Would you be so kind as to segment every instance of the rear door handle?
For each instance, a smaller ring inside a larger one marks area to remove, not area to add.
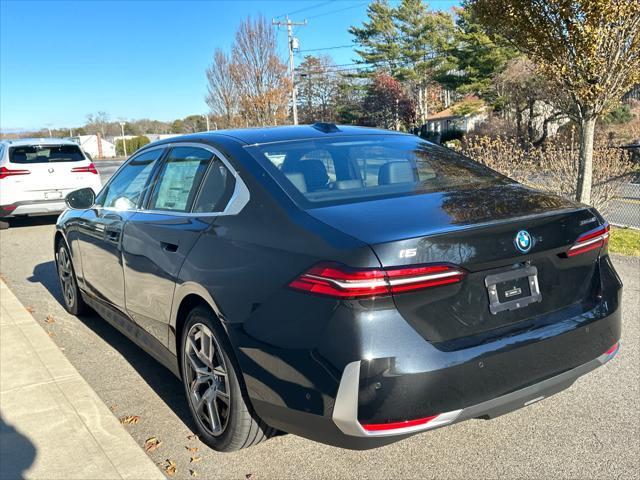
[[[165,242],[161,241],[160,243],[163,250],[167,251],[168,252],[176,252],[178,248],[178,245],[176,244]]]

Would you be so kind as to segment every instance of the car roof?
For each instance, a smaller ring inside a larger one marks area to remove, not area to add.
[[[19,146],[42,145],[74,145],[78,146],[78,144],[72,140],[59,138],[20,138],[22,139],[2,140],[1,139],[0,144],[7,146]]]
[[[311,125],[286,126],[220,130],[192,134],[164,139],[145,145],[144,149],[153,146],[170,143],[189,141],[208,141],[214,143],[223,139],[232,139],[245,145],[254,145],[296,140],[351,136],[358,135],[406,135],[405,133],[373,128],[330,124],[324,123],[318,123]]]

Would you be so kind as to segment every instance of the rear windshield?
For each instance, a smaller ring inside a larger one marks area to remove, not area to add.
[[[307,208],[457,189],[478,188],[512,181],[494,171],[448,149],[434,145],[412,136],[392,136],[343,137],[338,139],[307,140],[284,142],[246,147],[289,195],[303,208]]]
[[[18,146],[9,148],[9,159],[10,163],[28,164],[57,162],[69,162],[86,160],[79,146],[73,145],[31,145],[29,146]]]

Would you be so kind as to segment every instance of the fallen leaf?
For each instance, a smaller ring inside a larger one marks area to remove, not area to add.
[[[191,457],[190,462],[190,463],[194,463],[198,462],[202,460],[202,458],[201,456],[197,456],[195,457]]]
[[[198,451],[200,449],[197,447],[191,447],[185,446],[185,447],[189,452],[194,453]]]
[[[54,323],[55,323],[55,319],[52,315],[48,315],[45,321],[45,322],[49,324]]]
[[[196,471],[190,469],[189,471],[191,476],[193,477],[197,477],[198,475]]]
[[[251,473],[249,473],[245,475],[245,479],[248,480],[252,479],[253,478],[253,474]]]
[[[165,467],[165,472],[166,472],[168,476],[174,476],[177,471],[177,466],[175,462],[172,460],[168,459],[166,460],[167,464]]]
[[[55,336],[53,335],[55,334],[51,331],[47,330],[47,334],[51,337]]]
[[[33,307],[29,306],[28,306],[25,308],[28,313],[32,313],[36,310]]]
[[[137,424],[139,421],[139,416],[135,415],[131,415],[129,416],[125,416],[120,418],[120,423],[125,425],[132,424]]]
[[[114,412],[117,408],[118,406],[114,404],[115,405],[113,405],[110,407],[109,407],[112,412]]]
[[[194,434],[190,434],[192,435],[188,435],[187,438],[189,440],[198,440],[198,435]]]
[[[159,441],[156,437],[150,437],[145,441],[144,448],[146,452],[151,452],[158,448],[162,443],[163,442]]]

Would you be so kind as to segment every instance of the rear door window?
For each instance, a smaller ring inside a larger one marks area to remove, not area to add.
[[[28,146],[18,146],[9,148],[9,162],[19,164],[36,164],[56,162],[72,162],[86,160],[79,146],[75,145],[30,145]]]
[[[195,147],[176,147],[169,152],[157,180],[148,208],[152,210],[162,210],[180,212],[188,212],[192,205],[205,172],[214,154],[206,149]]]

